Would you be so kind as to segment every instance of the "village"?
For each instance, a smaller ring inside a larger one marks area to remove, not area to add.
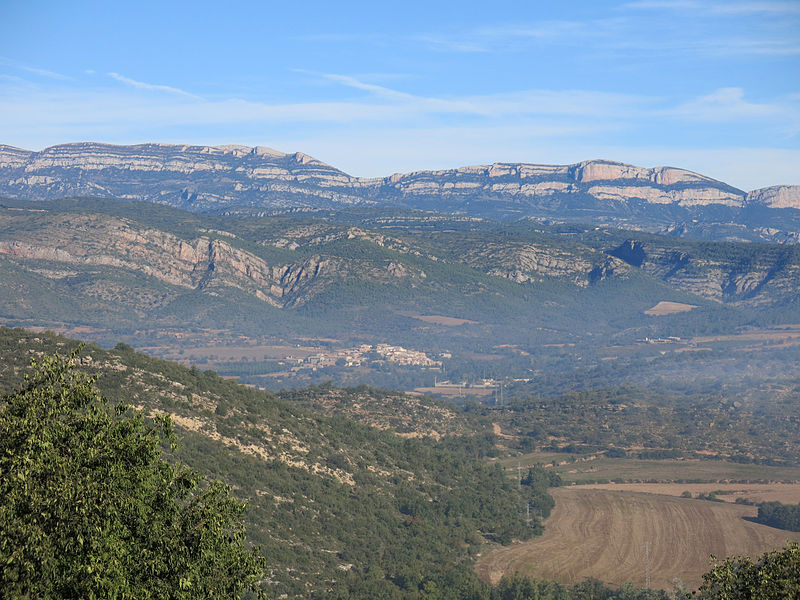
[[[426,368],[441,368],[442,362],[428,357],[426,353],[384,343],[380,343],[375,345],[363,344],[353,348],[334,350],[327,352],[319,352],[303,357],[287,356],[284,360],[288,363],[294,362],[293,371],[308,369],[315,370],[320,367],[338,366],[343,367],[354,367],[363,366],[376,361],[382,361],[400,366],[412,366]],[[442,358],[448,358],[450,354],[443,354]]]

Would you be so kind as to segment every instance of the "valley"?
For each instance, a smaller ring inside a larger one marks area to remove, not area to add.
[[[800,474],[793,440],[796,394],[773,395],[769,436],[760,433],[746,403],[737,408],[755,430],[731,430],[718,440],[704,425],[682,432],[681,444],[671,437],[672,427],[680,427],[681,400],[665,391],[646,397],[634,389],[605,390],[548,401],[511,397],[506,406],[449,403],[365,386],[339,388],[326,384],[267,394],[220,379],[216,373],[153,359],[120,344],[110,351],[90,344],[79,356],[80,368],[99,375],[98,386],[112,401],[127,401],[149,414],[171,413],[182,443],[177,457],[233,486],[238,496],[248,501],[248,536],[260,545],[271,566],[271,590],[297,597],[343,593],[352,598],[371,597],[381,589],[403,595],[430,581],[460,581],[459,585],[480,586],[469,569],[477,557],[476,574],[496,585],[514,573],[574,585],[591,576],[615,587],[629,581],[643,587],[642,550],[644,541],[651,541],[652,586],[671,590],[678,579],[691,590],[708,567],[708,554],[761,553],[800,536],[747,521],[757,509],[739,501],[800,501]],[[76,342],[49,334],[0,327],[1,378],[6,389],[21,380],[27,358],[76,347]],[[377,557],[381,566],[394,565],[380,580],[366,578]],[[706,401],[695,408],[715,420],[725,413]],[[521,420],[531,403],[542,413]],[[451,543],[465,544],[457,555],[444,548]],[[608,432],[588,441],[585,431]],[[608,409],[619,422],[605,421]],[[698,388],[693,403],[707,394]],[[531,442],[541,449],[526,453]],[[647,403],[657,399],[658,413]],[[355,551],[366,543],[370,552]],[[287,540],[295,550],[286,554]],[[408,546],[402,550],[387,540]]]
[[[563,2],[185,2],[0,2],[0,438],[0,600],[800,600],[800,0],[614,0]]]
[[[565,166],[499,164],[370,180],[354,178],[303,154],[287,155],[264,148],[83,145],[30,153],[2,148],[0,172],[11,173],[0,202],[0,369],[4,391],[20,383],[29,359],[77,348],[77,338],[90,342],[76,359],[112,403],[128,402],[149,418],[170,413],[180,439],[178,459],[227,484],[245,502],[248,543],[259,545],[270,566],[265,588],[275,597],[418,599],[439,588],[463,600],[499,598],[520,581],[588,599],[586,576],[616,588],[630,581],[642,588],[642,544],[652,542],[652,586],[671,591],[675,580],[696,589],[711,552],[760,554],[799,536],[752,522],[760,501],[799,502],[800,281],[799,208],[794,187],[748,193],[682,169],[646,169],[600,160]],[[667,594],[639,589],[632,598],[665,600]]]
[[[269,217],[216,217],[139,203],[87,199],[44,202],[8,201],[0,213],[0,266],[5,282],[0,298],[3,323],[85,337],[109,346],[121,341],[161,357],[201,366],[269,390],[331,381],[343,385],[366,384],[427,392],[445,380],[464,391],[485,379],[534,393],[545,391],[553,375],[571,383],[622,369],[643,381],[672,377],[675,369],[694,369],[693,378],[720,367],[740,378],[769,364],[774,372],[795,373],[797,300],[793,285],[800,267],[796,246],[693,241],[593,227],[512,223],[374,208]],[[400,348],[391,357],[377,348]],[[703,357],[689,364],[678,355]]]

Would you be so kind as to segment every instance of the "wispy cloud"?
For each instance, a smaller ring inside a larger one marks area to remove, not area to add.
[[[0,65],[1,65],[24,71],[43,77],[50,79],[62,81],[71,81],[73,78],[63,74],[48,70],[24,64],[8,58],[0,57]]]
[[[760,2],[756,1],[744,2],[704,2],[689,0],[641,0],[623,4],[620,8],[639,10],[658,10],[691,11],[704,14],[731,15],[758,14],[756,13],[783,15],[800,14],[800,5],[796,2]]]
[[[179,95],[195,99],[203,99],[196,95],[171,86],[152,84],[139,81],[126,77],[114,72],[109,72],[108,75],[115,80],[135,88],[152,91],[162,92]]]
[[[741,87],[725,87],[688,99],[676,100],[662,97],[575,89],[552,90],[538,89],[492,94],[439,97],[422,96],[371,82],[366,78],[334,73],[306,73],[322,81],[356,91],[349,98],[333,101],[271,103],[237,98],[207,99],[146,84],[87,88],[71,83],[49,89],[11,81],[0,87],[0,129],[5,133],[3,143],[34,148],[70,140],[93,139],[117,143],[144,141],[207,143],[216,141],[261,144],[307,152],[356,174],[384,174],[396,170],[509,160],[548,162],[573,161],[599,156],[637,162],[634,152],[600,151],[633,136],[673,134],[676,140],[707,133],[719,137],[748,128],[779,143],[800,134],[800,99],[795,95],[753,100]],[[704,172],[692,163],[673,161],[676,165]],[[163,92],[150,94],[135,93],[139,89]],[[676,152],[652,156],[674,156]]]
[[[759,103],[746,100],[744,90],[737,87],[728,87],[716,90],[710,94],[702,96],[681,104],[667,111],[672,116],[682,119],[712,123],[731,123],[751,121],[770,122],[783,132],[782,137],[790,138],[800,134],[800,102],[791,94],[768,103]]]
[[[598,22],[557,20],[526,23],[498,24],[460,32],[440,33],[432,32],[411,36],[410,40],[430,47],[435,50],[463,53],[471,53],[501,51],[516,49],[531,43],[562,44],[581,44],[588,38],[594,38],[607,32],[618,31],[619,19],[606,19]]]
[[[302,73],[330,81],[359,90],[366,91],[375,96],[393,100],[407,100],[415,98],[410,94],[398,91],[379,85],[367,83],[355,77],[346,75],[326,73],[320,73],[313,71],[302,69],[294,69],[295,72]]]
[[[553,49],[570,48],[587,54],[625,52],[626,59],[631,60],[630,51],[638,50],[652,54],[720,57],[736,55],[791,56],[800,54],[800,38],[797,34],[800,2],[701,2],[693,0],[642,0],[619,5],[617,12],[607,17],[581,20],[556,20],[502,23],[454,32],[429,32],[409,37],[409,41],[439,51],[457,53],[506,53],[545,47]],[[654,19],[653,11],[681,13],[689,20],[678,23],[672,19]]]
[[[367,98],[358,102],[370,104],[370,98],[380,99],[386,115],[393,110],[405,116],[416,114],[420,116],[445,114],[491,118],[523,117],[532,115],[541,116],[572,116],[614,118],[623,116],[627,118],[642,113],[646,106],[652,103],[653,99],[642,95],[578,90],[525,90],[513,92],[479,95],[466,95],[458,97],[440,97],[420,96],[382,86],[367,83],[351,76],[335,74],[316,74],[317,76],[367,93]]]
[[[10,78],[5,90],[0,89],[0,125],[27,122],[41,127],[67,123],[130,123],[135,122],[204,125],[239,123],[285,124],[296,123],[337,124],[356,123],[379,123],[384,126],[402,123],[411,128],[431,126],[445,119],[460,127],[483,123],[504,126],[536,119],[548,119],[558,131],[576,131],[602,121],[606,127],[619,128],[664,118],[711,123],[748,121],[784,125],[800,122],[800,102],[792,95],[761,102],[750,101],[740,87],[725,87],[703,95],[677,102],[654,96],[575,89],[552,90],[536,89],[491,94],[442,97],[422,96],[368,82],[347,74],[311,74],[315,77],[361,92],[352,98],[310,102],[271,103],[235,98],[208,100],[172,87],[142,83],[114,74],[113,78],[135,89],[163,92],[146,97],[125,92],[125,88],[96,88],[89,90],[76,86],[46,91],[35,90]]]
[[[776,116],[782,112],[779,106],[772,104],[760,104],[749,102],[744,99],[744,90],[737,87],[719,88],[710,94],[705,95],[676,107],[672,112],[677,115],[704,120],[728,120],[745,117],[763,117]]]

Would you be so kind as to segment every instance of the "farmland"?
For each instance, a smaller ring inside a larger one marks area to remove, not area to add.
[[[754,503],[769,502],[780,502],[786,504],[795,504],[800,503],[800,483],[780,482],[766,483],[652,483],[592,484],[580,486],[584,489],[594,489],[612,491],[642,492],[670,496],[681,496],[688,493],[695,497],[702,495],[706,496],[713,494],[717,500],[724,502],[735,502],[740,499]]]
[[[667,459],[657,460],[630,458],[611,458],[601,454],[574,456],[566,453],[546,452],[537,452],[499,460],[500,464],[511,474],[516,475],[518,464],[524,469],[540,464],[556,469],[566,484],[617,483],[646,483],[667,482],[681,485],[681,491],[688,489],[683,483],[752,482],[800,481],[800,468],[788,466],[770,466],[717,460],[685,459]],[[720,489],[719,485],[712,485],[712,489]]]
[[[629,581],[639,585],[645,585],[647,568],[645,542],[649,542],[651,587],[671,590],[676,580],[693,589],[700,585],[702,574],[709,569],[709,555],[726,556],[741,554],[753,556],[784,545],[787,539],[800,540],[800,533],[789,533],[745,520],[756,515],[755,507],[645,493],[587,489],[581,485],[552,490],[556,504],[541,538],[488,552],[478,560],[477,571],[482,578],[494,582],[514,572],[534,576],[552,578],[571,584],[590,576],[610,584],[619,585]]]

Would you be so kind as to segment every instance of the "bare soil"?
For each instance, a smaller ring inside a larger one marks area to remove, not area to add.
[[[710,555],[721,557],[736,555],[758,556],[766,551],[783,547],[788,539],[800,540],[800,534],[783,531],[744,520],[757,514],[756,507],[636,492],[591,489],[581,486],[552,489],[556,504],[542,537],[529,541],[491,551],[479,558],[476,568],[481,578],[496,583],[501,577],[515,572],[573,583],[592,577],[613,585],[620,585],[629,581],[644,587],[647,566],[644,542],[650,542],[650,563],[651,587],[671,590],[676,579],[695,590],[710,567]]]
[[[698,484],[666,483],[596,484],[581,485],[581,489],[590,489],[614,491],[631,491],[672,496],[680,496],[685,492],[689,492],[694,496],[720,491],[725,493],[717,495],[719,500],[726,502],[735,502],[737,498],[743,498],[757,503],[775,501],[790,504],[800,503],[800,483],[795,483],[773,482],[775,483],[704,483]]]
[[[429,323],[452,327],[467,324],[473,325],[479,323],[476,321],[439,315],[412,315],[407,316]]]
[[[644,311],[644,314],[654,316],[660,316],[686,312],[688,312],[697,307],[696,305],[667,301],[661,301],[651,308]]]

